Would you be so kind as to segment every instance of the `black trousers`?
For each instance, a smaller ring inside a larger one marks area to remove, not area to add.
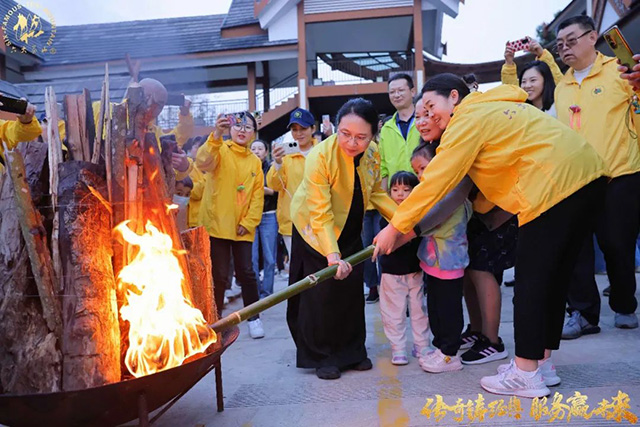
[[[516,356],[528,359],[539,360],[543,358],[545,349],[558,349],[562,330],[569,283],[579,256],[585,241],[592,233],[604,200],[607,183],[605,178],[599,178],[580,189],[532,221],[520,227],[518,237],[515,272],[516,280],[514,291],[514,327]]]
[[[607,186],[604,207],[595,227],[596,236],[600,247],[604,254],[611,291],[609,303],[614,312],[625,314],[634,313],[637,308],[635,270],[635,252],[636,240],[640,230],[640,172],[612,179]],[[580,257],[570,287],[568,298],[568,311],[578,310],[590,323],[597,325],[599,321],[601,301],[594,277],[594,263],[593,244],[590,236]]]
[[[231,255],[233,252],[233,264],[238,283],[242,289],[242,295],[244,307],[259,300],[256,276],[252,266],[252,242],[228,240],[210,237],[210,242],[212,262],[212,273],[214,281],[214,296],[219,317],[222,311],[225,291],[230,285],[231,269]],[[260,316],[255,316],[248,320],[255,320]]]
[[[427,287],[427,307],[430,327],[434,336],[433,345],[441,350],[442,353],[449,356],[455,356],[460,346],[460,336],[462,332],[464,322],[463,317],[462,299],[463,293],[463,278],[448,280],[440,279],[430,275],[426,275]]]

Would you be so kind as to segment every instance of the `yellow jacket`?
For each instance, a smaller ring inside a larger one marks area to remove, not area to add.
[[[511,85],[503,85],[482,93],[471,93],[456,108],[441,141],[437,154],[424,171],[422,181],[399,207],[392,220],[393,227],[405,234],[441,199],[468,174],[487,200],[506,211],[518,215],[520,227],[534,219],[593,180],[606,174],[604,162],[584,139],[549,115],[526,103],[527,93],[518,87]]]
[[[196,167],[191,167],[189,175],[193,183],[193,188],[190,195],[188,210],[188,227],[194,227],[200,225],[199,218],[200,205],[204,191],[205,174]]]
[[[353,197],[354,169],[353,159],[345,154],[339,147],[335,134],[317,145],[308,155],[305,164],[304,177],[293,198],[291,205],[291,217],[296,228],[308,244],[324,256],[335,252],[339,253],[338,240],[346,222]],[[371,200],[375,208],[386,218],[391,218],[397,206],[381,187],[380,158],[374,147],[369,146],[362,156],[357,170],[362,185],[363,201],[364,207]]]
[[[629,107],[634,91],[627,81],[620,79],[615,58],[605,56],[598,52],[597,57],[589,74],[580,85],[575,81],[573,68],[568,71],[556,88],[555,94],[557,117],[561,122],[572,127],[590,143],[604,160],[611,173],[612,178],[640,171],[640,148],[637,135],[640,131],[640,115],[634,114]],[[576,106],[581,110],[574,113],[570,107]]]
[[[535,59],[546,63],[550,69],[556,84],[564,77],[552,54],[548,50],[544,49],[542,54]],[[501,80],[503,84],[509,84],[519,86],[519,82],[517,74],[517,68],[516,64],[509,65],[505,63],[502,67],[501,72]]]
[[[279,228],[279,233],[284,236],[292,236],[292,224],[290,210],[291,202],[292,198],[303,179],[305,164],[305,156],[300,153],[286,155],[282,160],[282,165],[277,170],[275,160],[267,174],[267,186],[278,193],[278,201],[276,214]],[[314,138],[313,144],[314,146],[318,143]]]
[[[28,142],[36,139],[41,134],[42,130],[40,124],[35,117],[29,124],[24,124],[18,120],[0,120],[0,140],[4,141],[10,150],[16,147],[21,142]],[[0,156],[4,162],[4,149],[3,144],[0,143]],[[4,171],[4,167],[0,163],[0,174]]]
[[[200,222],[211,236],[218,238],[239,241],[253,241],[256,228],[261,221],[264,201],[264,177],[260,160],[246,147],[241,146],[233,142],[215,138],[212,132],[207,140],[198,150],[195,167],[205,172],[203,193],[200,208]],[[236,232],[238,225],[242,225],[249,233],[243,236],[238,236]]]

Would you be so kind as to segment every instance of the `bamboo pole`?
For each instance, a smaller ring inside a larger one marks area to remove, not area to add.
[[[317,285],[318,284],[335,276],[338,266],[334,265],[325,268],[293,284],[282,290],[230,314],[211,325],[215,332],[219,333],[236,325],[304,291]],[[344,259],[344,260],[354,266],[370,258],[373,254],[375,246],[371,245],[366,248]]]
[[[100,164],[100,156],[102,151],[101,147],[101,143],[104,136],[103,133],[105,126],[105,112],[110,108],[109,101],[109,81],[108,62],[105,65],[105,77],[102,86],[99,113],[96,131],[95,141],[94,142],[91,162],[95,164]],[[105,161],[108,156],[105,155]]]

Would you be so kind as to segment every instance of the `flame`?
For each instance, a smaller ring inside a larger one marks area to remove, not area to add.
[[[120,311],[122,318],[130,323],[129,344],[125,359],[126,366],[136,378],[181,365],[184,360],[198,353],[204,352],[208,346],[217,340],[215,332],[209,328],[200,310],[193,307],[191,303],[181,292],[184,276],[173,248],[171,237],[157,229],[151,222],[147,221],[144,234],[138,235],[130,229],[127,220],[116,227],[116,231],[120,233],[126,242],[140,249],[131,262],[122,269],[118,276],[119,285],[127,287],[126,300]]]

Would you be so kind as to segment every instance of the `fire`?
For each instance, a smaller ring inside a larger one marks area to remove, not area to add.
[[[129,338],[130,345],[126,353],[125,362],[128,369],[136,377],[147,375],[181,365],[184,360],[198,353],[204,352],[208,346],[217,340],[215,332],[209,328],[200,310],[196,309],[184,295],[182,291],[184,276],[177,257],[174,252],[171,237],[157,229],[149,220],[146,224],[144,234],[138,235],[130,229],[126,220],[115,228],[129,244],[139,248],[138,252],[131,262],[123,268],[118,276],[118,285],[127,287],[126,300],[120,311],[123,319],[130,323]]]

